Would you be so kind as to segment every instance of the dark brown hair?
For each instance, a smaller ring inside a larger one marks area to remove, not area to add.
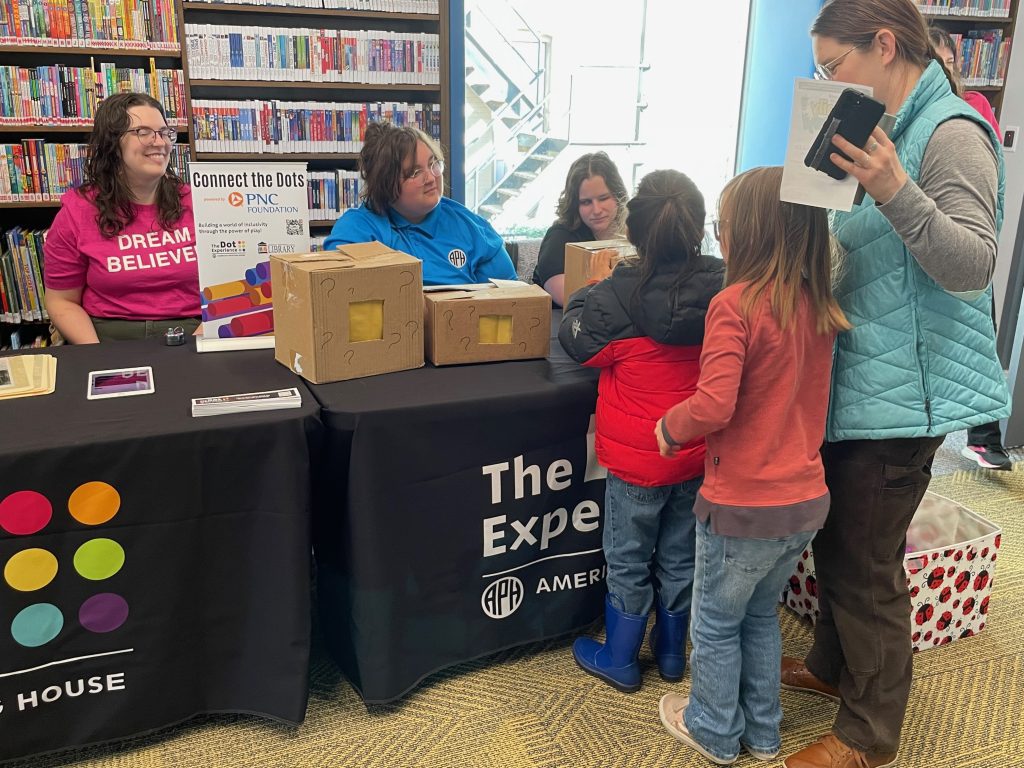
[[[657,170],[646,175],[639,184],[636,195],[627,203],[626,227],[629,241],[636,247],[639,260],[640,279],[632,301],[639,301],[644,288],[655,274],[675,269],[678,273],[673,288],[680,286],[699,265],[705,233],[704,225],[706,214],[704,197],[690,178],[677,170]]]
[[[629,196],[621,176],[614,163],[605,152],[599,151],[581,156],[572,164],[567,175],[565,186],[559,198],[556,210],[556,222],[570,229],[577,229],[582,223],[579,214],[579,188],[584,181],[595,176],[602,178],[618,205],[614,227],[618,231],[625,215],[625,206]]]
[[[764,295],[768,294],[773,314],[782,330],[792,322],[798,310],[803,284],[805,280],[820,334],[851,328],[832,293],[832,262],[835,246],[829,229],[826,211],[821,208],[780,201],[782,167],[773,166],[752,169],[732,179],[723,190],[719,207],[721,236],[727,244],[726,286],[746,281],[750,283],[741,297],[741,311],[748,317]]]
[[[925,20],[912,0],[828,0],[821,9],[811,28],[811,35],[829,37],[847,45],[868,48],[878,31],[884,28],[890,30],[895,36],[897,57],[903,61],[925,69],[932,60],[938,61],[955,93],[957,85],[953,76],[935,52],[930,41]]]
[[[84,182],[80,190],[93,194],[91,202],[97,209],[97,223],[102,234],[109,238],[120,233],[135,218],[134,197],[125,177],[120,145],[121,138],[131,126],[131,117],[128,110],[138,106],[151,107],[159,111],[166,126],[166,115],[161,104],[147,94],[130,92],[111,95],[102,101],[97,108],[84,166]],[[159,225],[168,229],[182,217],[182,181],[169,166],[158,186],[156,201]]]
[[[931,24],[928,28],[929,39],[937,54],[937,49],[941,47],[947,48],[952,52],[955,62],[959,62],[958,49],[951,36],[945,29]],[[951,82],[955,94],[962,97],[962,85],[959,68],[956,68],[949,73],[952,75]],[[941,62],[945,65],[945,61]]]
[[[359,159],[359,169],[364,182],[362,196],[368,208],[376,214],[386,215],[391,205],[400,196],[403,179],[403,166],[408,159],[415,158],[417,142],[422,141],[439,161],[444,162],[441,146],[421,130],[413,126],[396,126],[389,122],[372,122],[367,126]]]

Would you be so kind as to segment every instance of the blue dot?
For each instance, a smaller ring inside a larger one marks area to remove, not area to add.
[[[54,605],[47,603],[38,603],[26,607],[16,615],[11,625],[11,633],[15,641],[25,647],[36,647],[44,645],[54,639],[60,632],[64,623],[64,618],[60,610]]]

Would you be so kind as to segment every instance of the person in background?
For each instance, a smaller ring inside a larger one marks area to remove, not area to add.
[[[340,245],[375,241],[418,258],[423,262],[423,281],[425,285],[485,283],[491,278],[517,280],[518,276],[501,238],[488,222],[459,203],[444,196],[444,159],[441,149],[433,139],[417,128],[381,122],[368,124],[359,160],[360,173],[363,180],[363,202],[359,207],[347,210],[338,220],[324,243],[324,250],[332,250]]]
[[[996,421],[970,428],[967,435],[967,445],[960,451],[964,457],[985,468],[1007,471],[1012,470],[1012,462],[1003,445],[1000,423]],[[954,82],[957,87],[954,91],[973,107],[991,124],[1000,140],[1002,136],[996,117],[989,101],[982,93],[975,91],[962,91],[960,69],[956,54],[956,47],[950,35],[941,27],[929,26],[929,36],[933,47],[938,57],[953,75]],[[993,322],[995,322],[995,307],[993,303]]]
[[[1010,412],[1008,386],[995,349],[991,283],[1003,210],[1004,174],[1000,142],[991,125],[953,92],[944,66],[934,55],[924,20],[913,0],[830,0],[823,5],[810,31],[819,77],[869,86],[895,120],[890,136],[877,127],[863,148],[835,136],[832,143],[850,159],[832,153],[831,159],[865,188],[865,199],[849,212],[833,211],[832,230],[846,253],[834,290],[838,303],[854,327],[837,338],[823,460],[832,503],[825,525],[813,540],[820,614],[814,629],[814,643],[804,661],[783,658],[782,686],[839,700],[839,709],[830,733],[785,759],[785,768],[878,768],[895,764],[912,681],[913,663],[908,619],[911,608],[904,568],[907,529],[930,482],[932,459],[947,433],[1005,418]]]
[[[666,411],[654,430],[662,457],[673,459],[685,443],[707,436],[704,480],[696,500],[696,565],[693,590],[689,697],[670,692],[661,698],[658,711],[664,726],[677,739],[720,765],[735,762],[742,748],[759,760],[773,760],[780,750],[781,703],[779,678],[782,650],[777,611],[778,597],[806,546],[825,520],[831,502],[818,449],[824,438],[833,347],[837,332],[850,328],[831,291],[833,248],[825,209],[780,201],[782,167],[762,167],[738,175],[723,190],[715,229],[726,265],[726,287],[710,302],[696,393]]]
[[[540,285],[550,294],[557,305],[562,306],[568,298],[563,295],[565,244],[575,242],[587,242],[610,239],[620,236],[628,193],[618,170],[606,153],[601,151],[580,156],[571,166],[557,206],[557,219],[547,231],[541,243],[533,279],[534,283]]]
[[[706,310],[713,296],[722,288],[722,261],[703,254],[705,207],[702,195],[690,179],[676,170],[659,170],[646,175],[628,206],[627,233],[637,250],[638,260],[621,263],[612,272],[608,258],[601,250],[592,255],[591,286],[574,294],[564,312],[558,339],[569,354],[583,365],[601,368],[596,415],[595,449],[600,463],[608,469],[602,543],[607,563],[606,642],[578,637],[573,646],[574,659],[582,669],[624,692],[636,691],[642,685],[638,657],[652,606],[658,609],[649,642],[664,680],[677,681],[683,677],[694,563],[694,520],[692,508],[703,468],[704,444],[699,438],[688,442],[669,462],[661,461],[651,430],[657,418],[671,405],[691,393],[697,381]]]
[[[143,93],[122,93],[109,96],[98,105],[89,142],[82,187],[67,191],[44,243],[45,305],[54,326],[68,342],[78,344],[164,335],[169,327],[179,326],[191,334],[199,325],[200,301],[191,190],[168,166],[178,133],[168,125],[161,104]]]

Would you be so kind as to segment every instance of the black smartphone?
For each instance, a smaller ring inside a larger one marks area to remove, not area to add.
[[[834,179],[841,180],[848,174],[831,161],[830,154],[834,152],[847,159],[853,161],[832,143],[832,137],[838,134],[859,148],[863,148],[885,112],[884,104],[854,89],[847,88],[840,95],[811,146],[804,160],[805,165],[825,173]]]

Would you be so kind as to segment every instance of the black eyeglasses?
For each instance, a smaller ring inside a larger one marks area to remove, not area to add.
[[[139,127],[126,130],[123,134],[134,134],[142,144],[151,144],[155,143],[155,138],[158,134],[167,144],[175,144],[177,141],[177,131],[168,127],[157,130],[147,127]]]

